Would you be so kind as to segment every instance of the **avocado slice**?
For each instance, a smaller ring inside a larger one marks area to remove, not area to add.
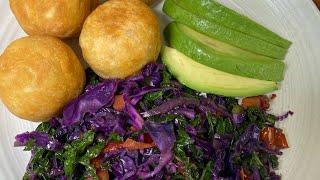
[[[168,70],[175,76],[178,81],[188,87],[204,93],[212,93],[225,96],[236,97],[241,97],[261,95],[267,93],[271,92],[277,89],[277,83],[270,81],[259,80],[255,79],[238,76],[214,69],[196,62],[182,53],[175,49],[167,47],[163,47],[162,52],[162,59],[163,63],[167,66]]]
[[[208,36],[219,40],[240,48],[246,50],[262,55],[278,59],[284,59],[284,58],[288,50],[262,40],[228,28],[226,27],[205,19],[192,13],[188,10],[184,8],[179,5],[177,0],[166,0],[163,7],[163,11],[178,22],[186,25],[195,30],[204,34]]]
[[[266,28],[250,19],[240,14],[233,10],[226,7],[214,0],[179,0],[178,4],[187,9],[191,12],[206,19],[217,23],[229,28],[243,33],[257,38],[278,46],[288,49],[292,43]]]
[[[199,33],[184,25],[174,22],[167,26],[164,33],[166,39],[170,46],[178,50],[201,64],[223,71],[233,74],[257,79],[275,81],[279,81],[283,80],[285,64],[281,61],[252,53],[230,45],[215,39],[211,38]]]

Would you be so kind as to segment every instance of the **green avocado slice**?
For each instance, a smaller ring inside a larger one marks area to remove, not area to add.
[[[165,30],[165,37],[170,46],[178,50],[198,62],[207,66],[233,74],[257,79],[273,81],[282,81],[284,77],[284,72],[285,66],[284,62],[249,52],[230,45],[197,32],[186,26],[178,23],[170,23]]]
[[[290,41],[283,38],[277,34],[257,23],[245,16],[240,14],[233,10],[226,7],[214,0],[179,0],[178,4],[187,9],[191,12],[200,16],[210,21],[212,21],[232,29],[243,33],[257,38],[278,46],[288,49],[292,43]]]
[[[218,24],[207,20],[192,13],[177,4],[178,1],[174,0],[166,0],[163,7],[163,11],[178,22],[186,25],[193,29],[206,35],[240,48],[246,50],[262,55],[270,57],[277,59],[284,59],[284,58],[288,50],[262,40],[228,28],[224,26]]]
[[[201,92],[208,93],[212,93],[225,96],[236,97],[243,97],[260,95],[271,92],[277,89],[277,83],[270,81],[259,80],[255,79],[238,76],[214,69],[196,62],[182,53],[175,49],[167,47],[162,48],[162,59],[163,63],[167,66],[168,70],[178,79],[178,81],[188,87]]]

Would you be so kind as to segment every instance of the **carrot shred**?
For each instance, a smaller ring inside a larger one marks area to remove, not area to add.
[[[103,156],[101,153],[99,156],[95,158],[90,161],[92,165],[93,165],[96,170],[96,175],[97,175],[99,180],[109,180],[109,175],[108,171],[104,170],[103,170],[101,165],[102,165]]]
[[[127,149],[132,150],[145,149],[154,147],[156,145],[152,142],[153,143],[146,143],[134,141],[134,140],[129,138],[124,142],[123,147]]]
[[[245,172],[243,168],[242,167],[239,173],[241,180],[249,180],[249,177]]]
[[[103,150],[103,153],[106,153],[114,151],[120,149],[124,148],[130,150],[137,150],[151,148],[155,146],[155,144],[154,143],[150,143],[138,142],[132,139],[128,138],[125,142],[116,143],[112,142],[108,143]]]
[[[100,169],[96,171],[97,177],[98,175],[99,180],[109,180],[109,175],[108,171],[107,171]]]
[[[124,109],[125,103],[123,95],[116,95],[114,99],[113,108],[114,109],[118,111],[122,111]]]

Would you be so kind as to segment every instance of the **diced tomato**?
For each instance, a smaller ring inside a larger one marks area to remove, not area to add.
[[[243,99],[242,101],[242,105],[244,108],[253,107],[259,107],[263,109],[268,109],[270,106],[269,102],[269,98],[266,96],[255,96],[251,97],[248,97]]]
[[[116,95],[114,99],[113,108],[114,109],[118,111],[122,111],[124,109],[125,103],[123,95]]]
[[[239,173],[241,180],[249,180],[249,175],[246,174],[243,168],[242,167]]]
[[[282,130],[277,129],[276,134],[275,132],[275,137],[276,141],[275,144],[278,148],[282,149],[287,148],[289,148],[286,137],[285,136],[283,132],[282,131]]]
[[[149,144],[153,143],[153,141],[150,135],[148,134],[150,133],[145,133],[144,136],[144,143],[149,143]]]
[[[289,147],[287,142],[286,138],[281,129],[271,127],[267,127],[263,129],[260,134],[260,140],[264,141],[268,146],[268,148],[273,149],[282,149],[287,148]]]

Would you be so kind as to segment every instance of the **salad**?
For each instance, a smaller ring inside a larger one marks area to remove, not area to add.
[[[111,79],[103,80],[90,70],[87,70],[87,83],[85,92],[66,106],[61,116],[52,118],[49,122],[42,122],[35,131],[23,133],[16,136],[15,146],[24,146],[26,151],[31,151],[32,155],[23,179],[204,179],[278,179],[282,178],[276,172],[279,163],[278,158],[282,154],[281,150],[289,147],[283,131],[275,126],[276,122],[283,120],[294,113],[290,111],[282,116],[276,116],[268,113],[269,101],[275,97],[260,96],[243,99],[241,104],[238,99],[197,92],[182,85],[169,73],[164,65],[160,63],[150,63],[144,67],[140,73],[124,80]]]

